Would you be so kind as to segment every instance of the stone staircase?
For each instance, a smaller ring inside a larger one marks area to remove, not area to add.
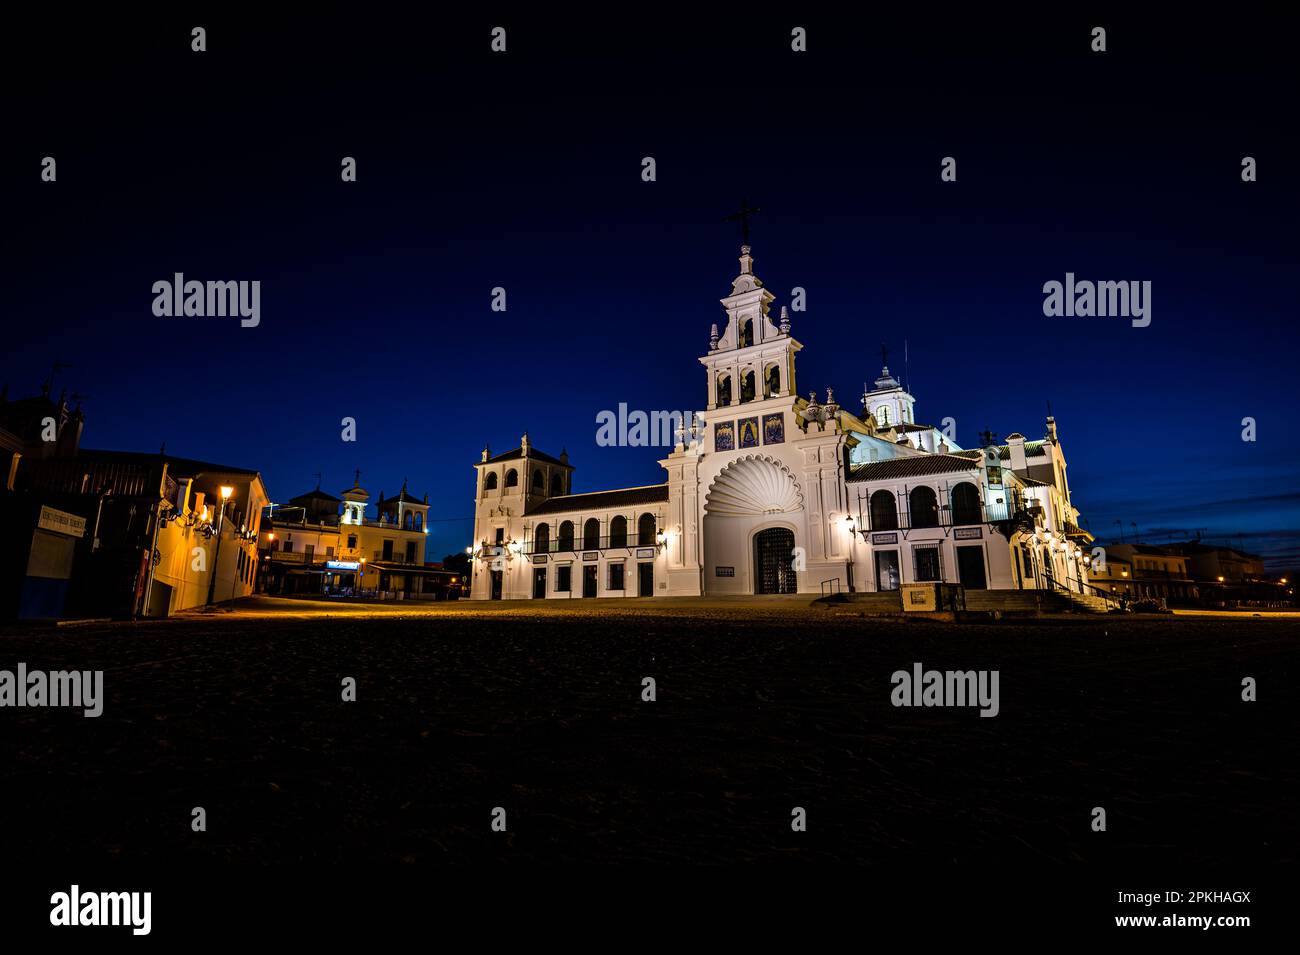
[[[1105,599],[1092,595],[1052,590],[989,590],[965,590],[965,608],[967,612],[1007,614],[1073,613],[1104,613],[1108,610]],[[854,610],[877,614],[902,614],[901,592],[897,591],[842,593],[813,603],[829,605],[843,604],[852,606]]]
[[[1096,595],[1073,592],[1068,592],[1059,595],[1065,597],[1070,606],[1065,609],[1086,613],[1107,613],[1109,608],[1105,599]]]

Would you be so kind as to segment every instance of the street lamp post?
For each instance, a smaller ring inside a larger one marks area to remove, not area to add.
[[[222,501],[217,530],[217,543],[212,567],[210,571],[210,577],[207,604],[212,605],[215,595],[215,586],[219,564],[221,537],[224,526],[224,513],[227,503],[233,492],[233,486],[220,486],[220,494]]]

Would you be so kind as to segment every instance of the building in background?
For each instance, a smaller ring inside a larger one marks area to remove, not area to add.
[[[80,448],[85,416],[64,397],[50,399],[48,379],[39,396],[13,401],[0,394],[0,446],[6,479],[0,494],[0,535],[4,542],[0,566],[0,615],[29,618],[165,616],[172,612],[235,599],[251,594],[255,577],[255,541],[258,518],[267,498],[259,472],[169,455]]]
[[[1186,559],[1175,549],[1153,545],[1139,544],[1110,544],[1105,549],[1105,562],[1091,573],[1090,582],[1095,586],[1117,596],[1122,596],[1129,600],[1154,599],[1177,605],[1192,605],[1199,602],[1199,589],[1196,582],[1189,576]]]
[[[285,595],[374,596],[389,599],[446,599],[459,595],[460,576],[424,560],[428,528],[428,500],[410,495],[406,481],[395,497],[378,496],[374,517],[367,516],[371,497],[360,485],[358,471],[351,486],[338,497],[316,489],[269,508],[258,543],[262,569],[261,589],[268,593]]]

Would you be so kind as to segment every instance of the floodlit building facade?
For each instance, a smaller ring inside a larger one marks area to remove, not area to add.
[[[963,450],[945,430],[916,421],[914,396],[884,366],[855,413],[839,405],[829,388],[823,400],[798,392],[796,362],[801,348],[786,307],[772,320],[774,298],[755,273],[751,249],[744,245],[730,293],[721,300],[726,326],[714,325],[703,356],[705,408],[677,430],[675,447],[662,461],[666,480],[652,486],[574,493],[568,454],[553,457],[532,447],[526,434],[517,449],[495,456],[485,448],[476,469],[472,596],[478,599],[563,599],[612,596],[671,596],[893,590],[913,582],[957,582],[968,588],[1086,590],[1091,536],[1080,527],[1056,422],[1049,415],[1041,440],[1012,433],[1003,444]]]

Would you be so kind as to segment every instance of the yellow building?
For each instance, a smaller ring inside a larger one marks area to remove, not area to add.
[[[446,571],[425,564],[428,501],[410,495],[406,482],[396,497],[379,496],[375,504],[376,517],[367,517],[370,495],[359,485],[359,473],[340,498],[317,489],[275,506],[258,543],[263,559],[263,589],[269,593],[375,596],[387,599],[433,599],[446,593]]]

